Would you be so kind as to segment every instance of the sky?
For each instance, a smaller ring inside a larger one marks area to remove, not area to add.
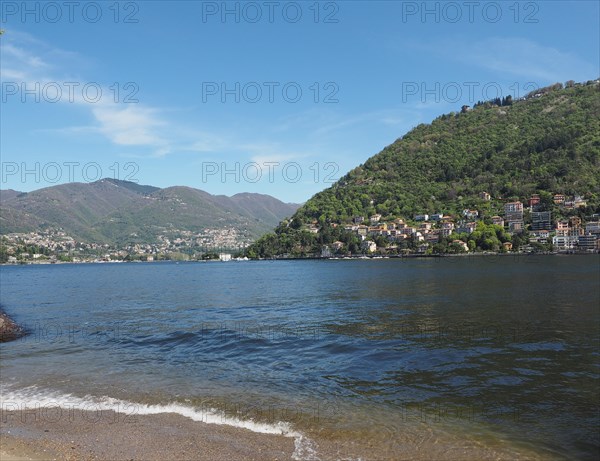
[[[600,1],[443,1],[308,1],[297,2],[129,1],[74,1],[38,2],[4,1],[0,4],[0,84],[0,132],[1,188],[28,191],[69,182],[89,182],[108,177],[161,187],[184,185],[223,195],[249,192],[268,194],[287,202],[302,203],[418,125],[477,101],[510,95],[516,99],[539,87],[557,82],[594,80],[600,76]]]

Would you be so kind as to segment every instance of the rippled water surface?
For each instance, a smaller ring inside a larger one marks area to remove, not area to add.
[[[63,396],[85,399],[109,397],[145,405],[179,405],[200,412],[209,408],[243,419],[267,422],[284,421],[305,432],[331,438],[344,436],[384,445],[391,454],[398,444],[426,437],[432,427],[458,442],[467,434],[485,445],[502,440],[547,458],[594,459],[599,453],[600,257],[594,256],[509,257],[390,260],[110,264],[1,267],[1,306],[31,332],[28,337],[0,346],[2,392],[5,397],[30,399]]]

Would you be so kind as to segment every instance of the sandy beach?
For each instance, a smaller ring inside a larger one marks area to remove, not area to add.
[[[55,459],[60,460],[163,460],[170,459],[208,461],[220,459],[233,459],[242,461],[277,460],[291,459],[294,448],[294,439],[285,436],[261,434],[222,425],[211,425],[195,422],[179,415],[170,414],[147,416],[125,416],[112,412],[104,412],[100,415],[93,412],[73,411],[63,411],[60,418],[55,411],[28,410],[24,411],[11,411],[5,410],[0,425],[0,450],[2,461]]]
[[[230,426],[196,422],[177,414],[129,416],[108,411],[101,413],[77,410],[65,410],[58,413],[56,409],[15,411],[4,405],[0,426],[0,460],[5,461],[76,460],[93,461],[102,460],[121,461],[144,460],[210,461],[223,460],[250,461],[314,460],[426,460],[529,460],[550,459],[525,450],[516,450],[512,447],[486,447],[472,440],[463,439],[458,443],[426,436],[418,442],[414,441],[391,452],[384,447],[385,434],[369,443],[356,443],[348,433],[341,433],[315,441],[309,439],[299,440],[281,435],[263,434]]]

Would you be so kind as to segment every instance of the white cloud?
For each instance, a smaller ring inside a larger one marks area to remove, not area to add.
[[[156,134],[156,129],[165,126],[165,123],[158,118],[156,110],[145,108],[135,105],[130,105],[124,108],[118,105],[112,106],[104,104],[92,109],[92,113],[99,124],[98,130],[114,143],[118,145],[124,145],[128,146],[139,145],[152,145],[161,147],[162,155],[166,155],[165,147],[166,141]]]

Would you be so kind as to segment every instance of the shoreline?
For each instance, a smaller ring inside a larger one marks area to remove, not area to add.
[[[144,261],[125,261],[121,260],[107,261],[97,260],[72,262],[70,261],[32,261],[22,262],[0,263],[0,267],[5,266],[56,265],[93,264],[140,264],[173,263],[181,264],[202,263],[220,263],[227,262],[232,263],[254,261],[292,261],[315,260],[367,260],[390,259],[419,259],[423,258],[430,259],[461,258],[512,257],[516,259],[523,257],[527,258],[541,256],[588,256],[599,255],[600,251],[575,252],[545,252],[535,253],[513,252],[485,252],[454,254],[449,253],[441,254],[417,254],[395,255],[366,255],[366,254],[347,256],[329,256],[283,257],[261,258],[242,260],[237,260],[233,259],[229,261],[213,260],[190,260],[186,261],[166,260]]]
[[[79,460],[92,461],[107,460],[144,460],[210,461],[233,458],[237,461],[254,461],[313,460],[330,461],[344,459],[381,461],[404,460],[424,461],[432,459],[453,461],[530,460],[544,460],[554,458],[546,454],[536,453],[527,448],[505,445],[485,445],[473,439],[471,433],[450,441],[438,438],[426,428],[417,439],[404,438],[391,445],[386,428],[373,439],[359,441],[353,433],[344,431],[332,433],[322,428],[317,440],[295,433],[286,435],[255,432],[241,427],[195,421],[176,413],[164,413],[149,415],[126,415],[109,411],[95,411],[77,410],[54,407],[22,409],[5,401],[0,425],[0,458],[4,461]]]

